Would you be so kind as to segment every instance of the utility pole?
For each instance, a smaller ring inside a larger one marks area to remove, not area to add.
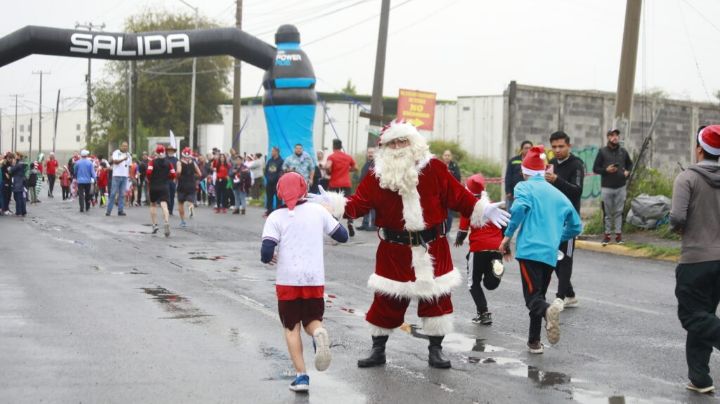
[[[132,118],[130,123],[132,130],[132,134],[134,138],[132,142],[135,144],[135,151],[140,150],[138,139],[137,124],[137,96],[138,92],[137,81],[138,77],[137,72],[137,63],[134,59],[131,63],[131,75],[132,95],[131,99],[132,104],[131,113]]]
[[[22,96],[18,94],[12,94],[11,97],[14,97],[15,101],[15,112],[14,119],[13,136],[11,140],[11,149],[13,152],[17,151],[17,126],[18,104],[18,97]]]
[[[133,150],[133,127],[132,123],[133,119],[133,95],[132,80],[131,63],[129,61],[126,69],[127,87],[128,111],[127,125],[128,133],[129,153],[132,154]]]
[[[94,104],[92,97],[91,76],[91,65],[92,58],[88,58],[88,71],[86,76],[87,92],[87,98],[86,129],[86,147],[91,141],[92,134],[91,115],[91,110]],[[98,26],[92,23],[93,22],[89,22],[85,24],[75,23],[75,29],[82,28],[92,32],[95,27],[102,31],[105,27],[105,22]]]
[[[32,131],[33,121],[31,117],[30,119],[29,130],[29,134],[28,138],[29,144],[28,158],[28,162],[32,162]]]
[[[193,59],[192,71],[191,88],[190,111],[189,136],[189,146],[192,150],[193,147],[194,135],[194,126],[195,104],[196,80],[196,73],[197,59],[195,56]],[[198,20],[199,16],[198,7],[193,6],[185,1],[183,0],[179,0],[184,4],[194,10],[195,22],[195,28],[197,31],[198,25]]]
[[[390,0],[382,0],[376,59],[371,103],[370,120],[371,131],[368,136],[367,147],[374,147],[377,143],[379,131],[383,124],[383,88],[388,29],[389,24]],[[377,133],[373,133],[372,129],[376,129]]]
[[[613,123],[616,128],[620,129],[624,136],[628,136],[630,131],[631,116],[633,97],[637,55],[640,23],[641,12],[642,8],[642,0],[627,0],[622,47],[617,90],[615,115]]]
[[[57,129],[59,113],[60,112],[59,107],[60,97],[61,91],[59,88],[58,90],[55,113],[54,121],[54,125],[53,144],[52,148],[53,154],[56,150],[56,147]]]
[[[49,72],[44,72],[42,70],[38,71],[33,71],[32,74],[35,75],[39,75],[40,79],[39,103],[38,118],[39,141],[39,145],[38,152],[42,154],[42,98],[43,78],[43,74],[52,74]]]
[[[239,136],[241,125],[241,61],[238,59],[234,59],[233,90],[233,106],[232,129],[232,148],[239,151],[240,147]],[[236,26],[238,29],[242,29],[242,0],[236,0]]]
[[[2,150],[2,110],[0,107],[0,153]]]

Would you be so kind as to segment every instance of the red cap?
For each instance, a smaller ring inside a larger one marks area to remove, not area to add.
[[[162,144],[158,144],[156,147],[155,152],[158,154],[165,153],[165,148]]]
[[[546,167],[546,156],[543,145],[538,145],[532,147],[528,152],[522,162],[522,168],[523,174],[530,175],[543,175]]]
[[[286,205],[291,212],[293,211],[297,203],[297,201],[304,197],[307,193],[307,184],[303,176],[295,172],[289,172],[282,175],[278,181],[277,188],[278,197],[285,202]]]
[[[705,151],[713,155],[720,155],[720,125],[711,125],[707,126],[700,131],[698,135],[698,142]]]
[[[189,148],[191,147],[186,147],[182,149],[181,155],[184,157],[190,157],[192,154],[192,150]]]
[[[474,194],[477,195],[481,194],[485,189],[485,180],[482,174],[478,173],[471,176],[467,178],[466,183],[468,190]]]

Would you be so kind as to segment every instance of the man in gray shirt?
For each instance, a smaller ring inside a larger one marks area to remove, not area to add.
[[[674,183],[670,222],[674,231],[682,234],[682,245],[680,261],[676,269],[676,287],[675,292],[678,302],[678,315],[683,328],[687,331],[686,354],[689,381],[687,389],[701,393],[709,393],[714,391],[713,381],[710,375],[709,362],[713,347],[720,350],[720,320],[716,314],[720,298],[720,166],[717,161],[720,154],[720,124],[700,128],[695,152],[697,163],[678,175]]]

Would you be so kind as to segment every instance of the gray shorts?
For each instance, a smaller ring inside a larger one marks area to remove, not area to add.
[[[191,193],[185,192],[177,192],[177,198],[178,202],[183,203],[183,202],[196,203],[196,193],[194,192],[189,192]]]

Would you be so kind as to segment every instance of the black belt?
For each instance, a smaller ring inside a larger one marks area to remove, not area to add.
[[[381,229],[383,235],[382,239],[389,242],[412,246],[425,245],[437,239],[445,236],[445,224],[443,223],[426,230],[418,231],[397,231],[384,228]]]

